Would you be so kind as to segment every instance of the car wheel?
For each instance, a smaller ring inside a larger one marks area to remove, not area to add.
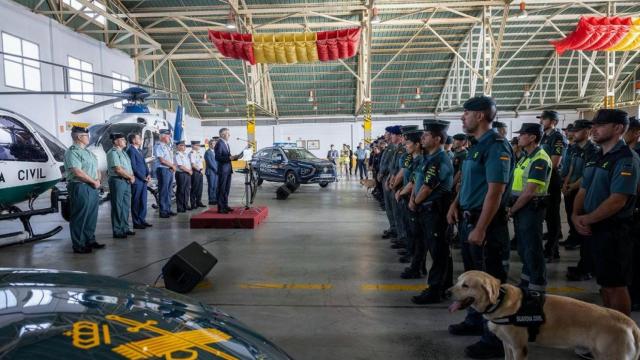
[[[298,181],[294,172],[290,170],[285,175],[285,183],[289,185],[294,188],[297,188],[298,184]]]
[[[321,182],[320,181],[319,186],[323,188],[327,187],[329,183],[327,182]]]

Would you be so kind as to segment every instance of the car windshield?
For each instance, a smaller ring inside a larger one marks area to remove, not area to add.
[[[316,156],[311,153],[305,149],[282,149],[285,153],[288,159],[291,160],[307,160],[316,159]]]

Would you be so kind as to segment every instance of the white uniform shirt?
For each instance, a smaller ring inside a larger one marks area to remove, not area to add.
[[[185,152],[181,152],[177,151],[175,155],[175,162],[176,166],[184,166],[185,167],[189,169],[191,168],[191,164],[189,160],[189,156]],[[176,172],[185,172],[182,170],[178,167]]]
[[[200,151],[196,151],[192,150],[189,154],[188,156],[192,167],[199,171],[202,170],[203,166],[203,156]]]

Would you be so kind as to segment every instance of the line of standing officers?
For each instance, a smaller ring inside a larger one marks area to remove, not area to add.
[[[207,169],[209,204],[216,204],[218,182],[217,177],[217,162],[212,154],[218,138],[211,139],[206,155],[201,154],[199,141],[191,141],[192,150],[187,154],[184,140],[177,142],[177,150],[174,154],[170,146],[170,130],[160,130],[160,143],[154,146],[155,165],[158,188],[160,217],[164,219],[178,214],[171,211],[171,196],[175,173],[177,212],[183,212],[206,206],[202,202],[204,163]],[[129,216],[130,212],[134,229],[144,229],[153,226],[146,221],[147,203],[147,184],[152,179],[141,148],[142,142],[140,134],[131,133],[126,140],[124,134],[114,133],[110,135],[113,147],[107,151],[107,169],[113,238],[123,239],[136,234],[130,229]],[[86,149],[89,142],[89,134],[87,128],[73,127],[71,134],[73,143],[66,152],[64,161],[70,201],[70,231],[74,253],[85,254],[97,249],[101,249],[106,246],[95,241],[95,232],[98,213],[100,181],[97,166],[97,159],[93,153]]]
[[[391,240],[391,248],[399,250],[400,262],[409,264],[401,274],[400,278],[413,279],[427,275],[428,288],[410,300],[417,304],[432,304],[441,302],[452,282],[452,242],[458,242],[465,270],[482,270],[506,283],[510,263],[509,220],[513,219],[516,247],[522,263],[519,286],[530,291],[544,292],[547,285],[546,263],[557,261],[560,234],[560,203],[563,192],[571,230],[565,245],[580,246],[582,261],[567,274],[593,273],[600,287],[604,305],[629,315],[631,308],[630,289],[634,299],[640,299],[640,271],[633,268],[633,253],[640,253],[640,245],[634,246],[631,228],[638,216],[636,197],[640,176],[640,160],[637,151],[640,123],[620,110],[599,110],[592,121],[578,120],[571,127],[573,143],[569,148],[567,138],[556,128],[559,118],[556,111],[543,111],[537,123],[524,123],[512,145],[505,137],[506,125],[496,121],[496,103],[491,97],[477,96],[465,102],[462,118],[464,134],[453,135],[451,151],[446,149],[448,121],[424,120],[422,130],[415,126],[389,126],[383,138],[374,141],[374,172],[380,187],[378,191],[390,225],[381,236]],[[481,313],[470,308],[464,321],[449,327],[450,334],[463,336],[480,335],[480,340],[464,349],[470,358],[504,357],[502,343],[488,329]],[[431,266],[426,270],[427,253],[431,259]],[[543,234],[543,225],[546,221],[547,234]]]

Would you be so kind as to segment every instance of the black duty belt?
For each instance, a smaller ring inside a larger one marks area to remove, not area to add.
[[[534,196],[525,206],[530,204],[536,207],[537,208],[545,205],[548,200],[548,196]],[[513,206],[517,200],[519,196],[512,196],[510,199],[510,205]]]
[[[129,180],[121,176],[111,176],[110,178],[117,180],[121,180],[129,182],[127,181]]]
[[[476,225],[482,211],[481,207],[480,209],[476,209],[464,210],[462,212],[462,216],[465,221],[470,224],[474,226]],[[501,222],[508,222],[508,214],[505,208],[500,207],[493,218],[490,224],[498,224]]]

